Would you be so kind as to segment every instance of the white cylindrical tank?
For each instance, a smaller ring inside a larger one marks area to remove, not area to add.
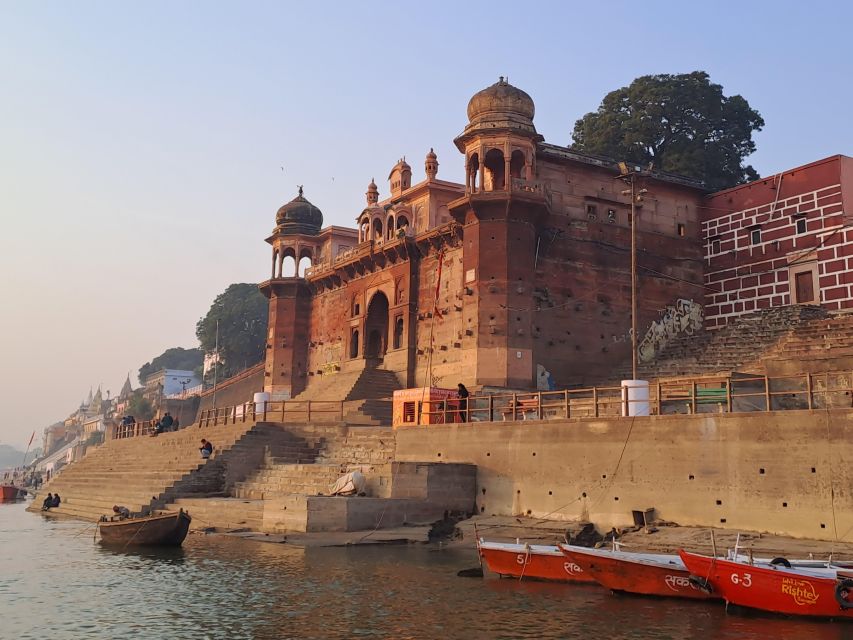
[[[649,391],[649,382],[644,380],[621,380],[623,407],[622,412],[623,416],[646,416],[650,415]]]
[[[255,405],[255,410],[256,414],[262,414],[266,409],[266,403],[270,402],[270,393],[266,392],[255,392],[253,398]]]

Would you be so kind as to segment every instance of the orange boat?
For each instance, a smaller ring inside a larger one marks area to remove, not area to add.
[[[853,619],[853,572],[841,570],[834,567],[820,568],[789,567],[782,565],[757,565],[742,561],[735,561],[689,553],[681,550],[679,554],[694,580],[705,582],[728,603],[767,612],[823,618]]]
[[[0,502],[11,502],[16,501],[19,497],[20,493],[20,489],[13,485],[9,485],[5,484],[0,486]]]
[[[585,574],[612,591],[655,596],[700,599],[715,599],[719,597],[700,589],[691,582],[688,571],[678,555],[627,552],[607,549],[594,549],[564,544],[560,544],[559,548],[566,557],[572,560],[582,569]]]
[[[491,542],[479,539],[477,544],[480,557],[491,571],[505,577],[525,578],[563,582],[594,583],[594,579],[584,572],[579,565],[564,555],[556,545],[532,545],[521,543],[511,543]]]

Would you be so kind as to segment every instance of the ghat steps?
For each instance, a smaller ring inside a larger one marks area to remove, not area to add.
[[[293,494],[315,495],[328,494],[330,486],[342,475],[352,471],[361,471],[367,479],[367,492],[371,495],[381,497],[386,495],[391,479],[390,464],[394,456],[394,434],[389,428],[356,428],[338,429],[324,433],[315,428],[309,433],[303,433],[303,437],[314,442],[318,452],[316,459],[310,463],[294,464],[273,455],[267,456],[262,466],[234,488],[234,497],[249,499],[266,499]]]
[[[317,401],[328,400],[338,401],[387,398],[391,396],[394,390],[402,388],[396,374],[392,371],[373,366],[366,366],[361,370],[341,372],[312,377],[306,389],[292,399],[297,400],[313,400]]]
[[[681,376],[690,376],[737,371],[764,373],[764,360],[775,355],[788,358],[800,356],[805,352],[799,349],[828,350],[835,347],[829,342],[814,341],[814,336],[828,334],[818,328],[822,323],[833,322],[825,309],[809,305],[789,305],[739,316],[724,327],[710,331],[703,329],[691,335],[682,335],[671,340],[652,362],[639,364],[638,376],[647,379]],[[849,338],[853,326],[846,320],[834,320],[837,331]],[[623,378],[630,378],[630,367],[626,366],[620,373]]]
[[[271,423],[239,423],[231,425],[201,428],[191,427],[172,433],[108,441],[65,469],[43,486],[30,509],[38,509],[48,492],[60,494],[63,504],[53,512],[86,520],[97,520],[102,514],[109,513],[113,504],[122,504],[133,512],[147,512],[179,497],[220,493],[241,481],[261,464],[266,454],[295,463],[316,458],[317,451],[302,439]],[[202,460],[198,450],[202,436],[214,444],[214,454],[209,460]]]

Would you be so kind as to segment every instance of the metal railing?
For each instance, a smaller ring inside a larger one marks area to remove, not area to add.
[[[145,421],[140,421],[130,424],[120,424],[114,428],[112,439],[121,439],[149,435],[156,430],[157,420],[149,420]]]
[[[416,424],[425,416],[430,424],[585,418],[609,418],[630,415],[654,415],[716,413],[737,413],[853,407],[853,371],[768,377],[741,375],[731,377],[674,379],[649,384],[649,399],[628,398],[627,387],[618,386],[469,396],[466,408],[455,398],[422,402]],[[200,413],[195,426],[204,427],[261,421],[300,423],[316,421],[339,422],[361,403],[357,401],[286,400],[282,401],[249,402],[238,405],[205,410]],[[148,435],[156,429],[156,420],[115,427],[115,439]]]
[[[583,389],[469,396],[466,409],[461,409],[458,398],[424,402],[421,411],[429,423],[474,422],[613,417],[635,415],[654,415],[716,413],[737,413],[834,408],[853,408],[853,371],[783,376],[743,376],[720,378],[690,378],[650,383],[648,399],[630,398],[624,387],[595,387]]]

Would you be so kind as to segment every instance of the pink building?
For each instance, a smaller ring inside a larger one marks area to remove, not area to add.
[[[721,327],[738,315],[772,307],[793,304],[819,304],[830,310],[853,309],[853,157],[836,155],[813,163],[708,196],[701,217],[702,238],[705,244],[705,315],[707,328]]]

